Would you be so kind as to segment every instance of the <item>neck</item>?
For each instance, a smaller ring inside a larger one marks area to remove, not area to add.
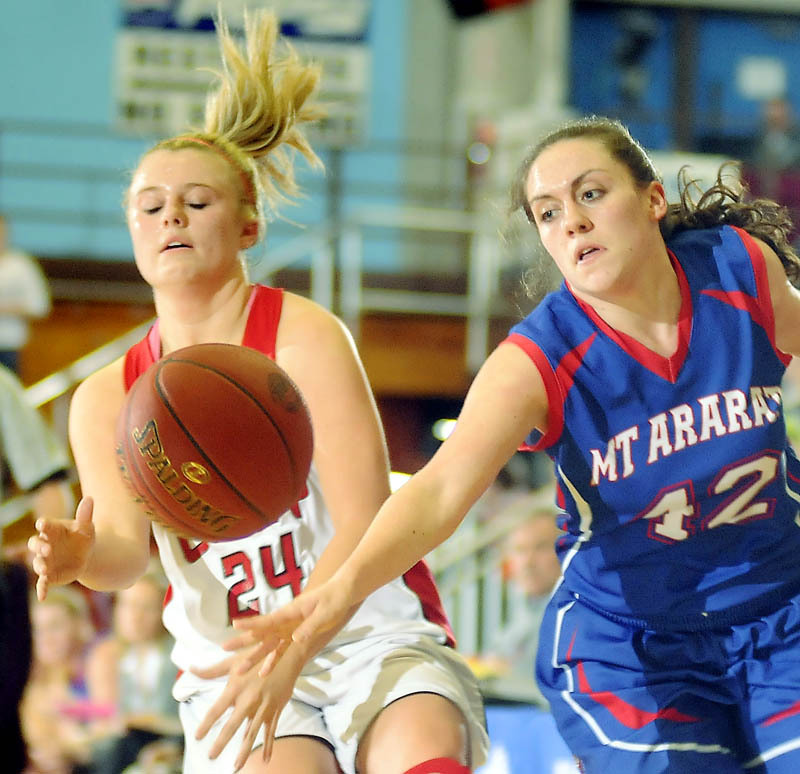
[[[253,288],[246,281],[237,279],[206,293],[195,287],[188,287],[180,292],[154,293],[154,297],[162,345],[162,354],[191,345],[210,342],[240,344],[243,338],[247,317],[247,305]]]
[[[665,247],[656,259],[645,262],[630,275],[627,282],[621,283],[614,293],[602,298],[583,298],[597,313],[611,327],[632,337],[653,351],[664,356],[673,355],[678,343],[678,323],[682,301],[679,281]]]

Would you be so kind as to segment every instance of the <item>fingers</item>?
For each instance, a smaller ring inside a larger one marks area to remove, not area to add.
[[[304,645],[309,641],[317,634],[326,631],[331,626],[326,623],[324,616],[320,612],[319,608],[315,608],[311,615],[296,628],[292,635],[292,640],[299,645]]]
[[[38,601],[44,601],[46,597],[48,589],[48,583],[46,575],[40,575],[36,582],[36,593]]]
[[[272,650],[264,659],[258,671],[259,677],[266,677],[273,669],[278,659],[279,655],[277,650]]]
[[[234,655],[208,667],[191,667],[189,671],[194,674],[204,679],[213,679],[224,676],[231,673],[236,659]]]
[[[231,704],[227,697],[227,689],[211,707],[196,730],[195,737],[198,740],[203,739],[212,727],[219,719],[226,710]]]
[[[52,547],[41,530],[39,534],[30,537],[27,544],[28,549],[32,555],[31,566],[38,577],[36,583],[36,593],[38,601],[44,601],[49,586],[48,575],[49,562],[47,560],[52,554]],[[42,518],[36,521],[36,529],[40,530],[46,527]]]
[[[243,740],[240,750],[235,761],[235,771],[239,771],[246,763],[254,747],[257,734],[260,728],[260,722],[255,716],[248,721]]]
[[[285,640],[280,643],[270,652],[265,656],[258,672],[258,677],[265,677],[271,673],[281,657],[289,647],[291,640]]]
[[[271,759],[278,719],[279,715],[277,713],[273,713],[270,718],[269,722],[264,724],[265,732],[264,742],[262,750],[262,760],[266,763]]]
[[[247,719],[249,714],[245,708],[233,705],[233,710],[230,716],[224,724],[209,750],[209,759],[216,759],[232,738],[242,724]],[[220,702],[215,704],[200,728],[198,728],[198,739],[202,727],[204,736],[211,726],[204,728],[206,721],[213,711],[218,719],[222,714],[233,703],[229,700],[224,702],[221,710],[218,706]],[[236,770],[240,769],[246,761],[249,754],[244,755],[244,747],[249,742],[249,750],[252,750],[252,745],[255,735],[249,736],[247,732],[235,766]],[[249,721],[247,731],[251,731],[252,721]]]
[[[234,651],[251,646],[257,642],[256,638],[252,633],[246,632],[230,639],[222,645],[223,649],[227,651]],[[234,626],[237,624],[234,620]]]
[[[274,620],[275,612],[269,614],[236,619],[233,624],[236,629],[248,635],[251,641],[256,638],[270,649],[283,639],[289,638],[296,625],[303,619],[301,614],[294,615],[289,621],[278,623]]]

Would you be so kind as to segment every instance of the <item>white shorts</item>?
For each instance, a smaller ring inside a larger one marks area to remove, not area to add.
[[[433,693],[447,698],[459,708],[464,716],[469,736],[472,768],[486,761],[488,744],[482,699],[474,676],[462,658],[450,648],[428,639],[409,642],[396,639],[376,638],[376,642],[345,655],[335,650],[314,660],[315,672],[304,671],[298,680],[292,697],[279,718],[276,737],[303,735],[319,738],[332,749],[344,774],[355,774],[355,760],[359,742],[369,726],[382,709],[397,699],[416,693]],[[203,740],[195,740],[195,730],[224,687],[224,681],[209,681],[216,689],[196,693],[180,703],[180,715],[185,734],[184,774],[231,774],[244,732],[245,722],[215,761],[209,761],[208,751],[227,719],[227,713],[212,728]],[[253,748],[263,745],[263,727]]]

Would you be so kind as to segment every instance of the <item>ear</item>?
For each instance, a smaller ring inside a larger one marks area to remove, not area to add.
[[[253,246],[258,241],[259,233],[259,222],[255,219],[245,221],[240,238],[240,249],[247,249]]]
[[[647,189],[648,203],[648,208],[653,219],[657,221],[661,220],[666,214],[668,207],[667,196],[663,184],[658,181],[651,181],[648,185]]]

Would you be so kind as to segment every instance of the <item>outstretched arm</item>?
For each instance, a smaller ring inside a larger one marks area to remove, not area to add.
[[[514,345],[504,343],[490,356],[473,383],[454,431],[427,464],[386,501],[352,555],[324,585],[301,594],[293,603],[265,618],[237,621],[237,627],[243,630],[259,630],[266,641],[271,635],[274,643],[291,634],[300,643],[315,639],[324,632],[336,630],[347,617],[352,607],[382,585],[401,574],[450,536],[474,503],[496,477],[501,468],[517,449],[532,428],[545,429],[547,418],[547,398],[541,375],[526,353]]]

